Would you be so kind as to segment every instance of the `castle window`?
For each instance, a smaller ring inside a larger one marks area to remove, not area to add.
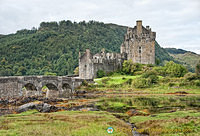
[[[84,66],[87,67],[87,65]]]
[[[139,53],[143,52],[142,51],[142,47],[139,47]]]

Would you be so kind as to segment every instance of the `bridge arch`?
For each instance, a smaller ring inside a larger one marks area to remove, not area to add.
[[[72,87],[68,84],[70,83],[63,83],[62,85],[62,89],[61,87],[59,98],[60,97],[66,98],[71,96],[72,92]]]
[[[33,96],[38,96],[40,93],[37,88],[35,84],[31,82],[28,82],[24,83],[21,89],[22,93],[20,94],[26,97]]]
[[[53,83],[49,82],[51,83],[46,83],[42,86],[44,87],[45,85],[47,89],[46,92],[46,97],[49,98],[57,98],[59,95],[59,91],[58,86]]]

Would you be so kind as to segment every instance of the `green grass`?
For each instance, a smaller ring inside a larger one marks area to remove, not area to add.
[[[151,120],[164,120],[173,119],[179,117],[177,118],[181,118],[189,116],[196,117],[200,117],[200,113],[196,111],[192,110],[187,110],[189,111],[179,111],[168,113],[163,113],[153,114],[154,117],[151,116],[153,115],[147,116],[134,116],[130,118],[130,122],[133,123],[138,124],[136,123],[140,123]]]
[[[133,80],[137,80],[137,78],[141,77],[140,75],[134,76],[127,75],[113,74],[115,75],[111,76],[100,78],[95,79],[96,84],[92,84],[87,87],[83,88],[89,91],[104,91],[104,93],[133,93],[152,94],[163,94],[181,92],[179,91],[185,92],[191,94],[200,94],[200,87],[195,85],[190,85],[193,83],[191,82],[185,82],[184,79],[185,78],[174,78],[158,76],[159,78],[159,82],[155,84],[153,84],[149,87],[145,88],[135,88],[133,84],[132,83]],[[181,83],[185,83],[184,82],[188,84],[189,85],[180,85]]]
[[[102,80],[104,80],[108,78],[109,78],[108,82],[106,84],[108,85],[117,84],[121,84],[125,82],[129,79],[136,79],[137,77],[141,77],[139,76],[135,76],[125,75],[115,74],[115,75],[107,77],[99,78],[95,79],[94,81],[98,83],[99,84],[105,84],[103,83],[102,82]]]
[[[148,133],[151,135],[157,135],[170,136],[175,135],[173,136],[180,135],[180,136],[183,135],[196,136],[200,134],[200,112],[193,110],[189,110],[187,111],[178,111],[170,113],[164,113],[154,114],[154,117],[150,116],[134,116],[130,118],[130,122],[135,124],[137,127],[138,128],[137,131],[141,133],[147,132]]]
[[[115,117],[109,113],[108,112],[94,111],[83,112],[81,111],[64,111],[52,113],[38,113],[38,112],[34,110],[35,111],[29,111],[19,114],[14,114],[0,117],[0,135],[3,136],[48,136],[95,136],[105,136],[109,135],[106,130],[110,126],[114,128],[114,135],[119,136],[125,136],[129,135],[131,131],[126,132],[127,129],[131,130],[130,126]]]

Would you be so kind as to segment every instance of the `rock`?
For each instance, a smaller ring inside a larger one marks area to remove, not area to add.
[[[29,103],[23,105],[18,108],[16,112],[20,113],[31,109],[36,109],[37,104],[33,103],[33,102]]]
[[[21,106],[15,111],[19,113],[20,113],[25,111],[35,109],[39,111],[40,112],[54,112],[58,110],[58,108],[49,104],[45,103],[38,103],[30,102],[32,103],[28,103]]]
[[[49,104],[45,103],[44,102],[42,109],[41,108],[40,112],[54,112],[58,110],[58,108]]]
[[[88,107],[86,108],[81,108],[80,111],[100,111],[96,108]]]

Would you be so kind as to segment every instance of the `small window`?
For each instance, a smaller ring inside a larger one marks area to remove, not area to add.
[[[84,66],[87,67],[87,65]]]
[[[142,52],[142,48],[140,46],[139,48],[139,53],[141,53]]]

